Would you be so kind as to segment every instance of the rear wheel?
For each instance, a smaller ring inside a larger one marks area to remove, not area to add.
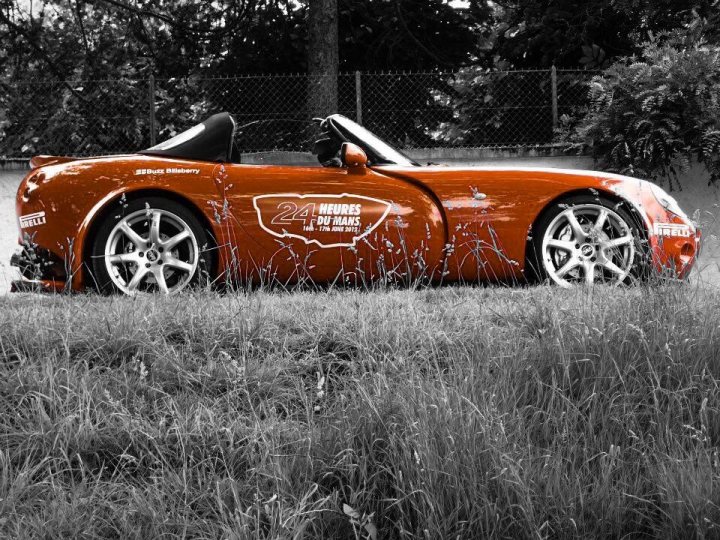
[[[99,226],[92,245],[91,265],[98,288],[105,293],[117,291],[130,295],[141,293],[156,293],[173,294],[199,282],[201,278],[208,276],[212,262],[208,246],[208,236],[194,214],[181,204],[157,197],[144,197],[130,201],[121,215],[108,214]]]
[[[597,283],[616,284],[627,283],[646,274],[648,266],[641,225],[624,207],[604,198],[580,195],[569,198],[554,205],[539,219],[534,228],[532,247],[532,262],[539,278],[548,279],[565,288],[578,283],[590,284]]]

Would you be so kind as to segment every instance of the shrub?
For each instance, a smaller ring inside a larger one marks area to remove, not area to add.
[[[676,36],[649,43],[644,47],[640,58],[631,57],[620,60],[592,79],[590,86],[590,106],[588,112],[572,132],[571,141],[585,151],[589,149],[601,168],[616,172],[658,180],[667,178],[671,188],[677,183],[677,172],[687,168],[691,160],[696,159],[709,170],[711,184],[720,179],[720,47],[707,45],[696,40],[691,43]]]

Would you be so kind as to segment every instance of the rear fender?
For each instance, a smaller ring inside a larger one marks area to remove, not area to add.
[[[61,164],[70,162],[78,160],[73,157],[68,157],[45,155],[40,155],[34,157],[30,159],[30,169],[36,169],[44,166]]]
[[[71,282],[72,290],[81,290],[85,281],[85,261],[87,252],[96,220],[111,210],[112,206],[123,198],[136,197],[145,192],[157,195],[164,194],[176,200],[180,200],[196,213],[204,218],[205,223],[219,241],[218,234],[222,234],[222,230],[216,228],[207,214],[193,201],[186,196],[176,191],[164,187],[141,185],[124,185],[108,193],[93,206],[79,225],[72,251],[73,260]]]

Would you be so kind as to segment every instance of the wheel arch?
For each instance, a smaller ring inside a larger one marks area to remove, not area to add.
[[[528,232],[525,250],[525,266],[531,274],[536,274],[531,259],[533,252],[532,245],[537,231],[535,230],[536,226],[552,207],[571,197],[578,196],[602,197],[622,206],[631,216],[636,216],[636,225],[646,241],[649,239],[650,232],[649,223],[644,211],[637,205],[630,200],[613,191],[605,189],[593,187],[594,188],[583,188],[566,191],[560,194],[545,204],[543,208],[539,211],[533,219]],[[531,276],[531,280],[535,278]]]
[[[208,234],[209,239],[215,248],[219,245],[215,233],[215,229],[207,215],[190,199],[176,192],[159,188],[141,188],[133,190],[125,190],[113,193],[102,200],[88,215],[81,226],[80,236],[81,244],[79,248],[83,268],[88,272],[90,268],[89,261],[93,239],[104,218],[115,209],[115,205],[124,197],[128,200],[133,200],[144,197],[159,197],[168,199],[184,206],[196,217]],[[86,275],[84,281],[90,277]]]

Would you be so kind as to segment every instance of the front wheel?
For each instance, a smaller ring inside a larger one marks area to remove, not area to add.
[[[91,266],[99,290],[106,293],[117,291],[130,295],[142,292],[174,294],[198,282],[202,276],[207,276],[211,262],[207,251],[208,237],[195,215],[181,204],[157,197],[145,197],[130,201],[121,215],[108,214],[99,226],[92,245]]]
[[[646,246],[639,222],[622,206],[600,197],[584,196],[575,196],[554,205],[539,219],[534,228],[532,244],[532,263],[540,279],[548,279],[564,288],[578,283],[591,284],[596,283],[617,284],[626,283],[647,274]]]

